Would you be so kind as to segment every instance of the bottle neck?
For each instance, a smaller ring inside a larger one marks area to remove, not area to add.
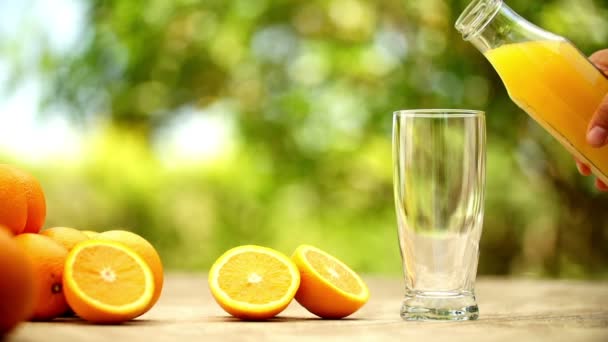
[[[543,30],[521,17],[501,0],[473,0],[460,16],[457,21],[455,27],[463,35],[463,39],[470,42],[483,53],[488,50],[496,48],[502,45],[506,44],[537,40],[561,40],[562,38]]]

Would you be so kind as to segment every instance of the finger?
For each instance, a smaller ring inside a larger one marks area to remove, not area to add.
[[[601,147],[608,143],[608,93],[603,99],[600,105],[594,114],[590,122],[586,138],[589,144],[594,147]]]
[[[604,49],[596,52],[589,57],[589,60],[594,64],[606,74],[608,74],[608,49]]]
[[[596,188],[604,192],[608,192],[608,185],[607,185],[599,179],[596,179],[595,184]]]
[[[576,161],[577,168],[580,174],[584,176],[588,176],[591,175],[591,169],[585,164],[577,160]]]

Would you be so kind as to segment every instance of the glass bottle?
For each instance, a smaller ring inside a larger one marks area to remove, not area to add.
[[[527,21],[511,9],[501,0],[473,0],[456,21],[456,28],[463,37],[481,51],[499,74],[512,100],[533,118],[579,160],[589,165],[593,173],[608,185],[608,145],[597,149],[587,143],[586,138],[589,123],[592,116],[608,91],[608,78],[598,69],[567,39],[544,30]]]

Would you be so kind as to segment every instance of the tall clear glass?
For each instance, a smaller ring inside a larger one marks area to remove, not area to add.
[[[394,191],[400,247],[403,264],[406,288],[400,316],[407,320],[476,320],[479,312],[474,290],[484,209],[485,167],[485,115],[482,111],[442,109],[424,110],[401,110],[393,114],[393,145]]]

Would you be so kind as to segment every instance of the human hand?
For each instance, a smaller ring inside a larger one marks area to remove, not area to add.
[[[586,138],[588,143],[592,146],[598,148],[602,147],[608,144],[608,94],[606,94],[603,100],[590,121]],[[590,56],[589,60],[597,66],[606,75],[608,75],[608,49],[604,49],[596,52]],[[586,165],[577,160],[577,165],[579,172],[583,175],[587,176],[591,174],[591,169]],[[599,179],[596,179],[595,186],[602,191],[608,191],[608,184],[606,184]]]

